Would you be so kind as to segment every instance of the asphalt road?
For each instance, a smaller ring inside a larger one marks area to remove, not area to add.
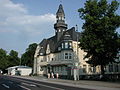
[[[9,76],[0,76],[0,90],[89,90],[91,89],[86,89],[82,88],[74,87],[62,85],[49,83],[45,82],[38,81],[25,79],[18,78]]]

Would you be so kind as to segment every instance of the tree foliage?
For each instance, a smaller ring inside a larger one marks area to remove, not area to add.
[[[20,61],[20,58],[18,56],[18,52],[13,50],[11,50],[8,56],[9,66],[14,66],[19,65]]]
[[[28,48],[27,48],[25,53],[21,56],[21,59],[22,65],[26,65],[32,67],[33,67],[34,56],[37,45],[36,43],[32,43],[34,44],[30,44]]]
[[[116,14],[116,10],[118,9],[119,3],[117,1],[113,1],[110,3],[107,2],[107,0],[87,0],[85,4],[84,8],[82,8],[78,9],[79,14],[81,19],[85,20],[85,22],[82,27],[83,31],[81,34],[80,43],[80,47],[88,54],[84,57],[87,58],[89,58],[88,63],[94,66],[101,65],[101,73],[104,74],[104,66],[110,63],[110,62],[114,62],[117,54],[120,49],[120,36],[116,31],[117,27],[118,29],[120,25],[120,16]]]
[[[6,69],[11,66],[19,65],[19,61],[18,52],[13,50],[10,51],[9,55],[7,55],[7,52],[5,50],[1,49],[0,50],[0,69],[4,71]]]
[[[0,50],[0,69],[2,69],[2,70],[6,68],[8,65],[7,56],[6,52],[7,53],[5,50],[1,49]]]

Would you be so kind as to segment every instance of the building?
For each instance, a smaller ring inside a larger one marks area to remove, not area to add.
[[[78,47],[78,39],[80,38],[80,34],[81,33],[77,32],[77,27],[72,27],[71,29],[67,29],[67,24],[65,22],[65,14],[63,8],[63,7],[60,3],[58,10],[56,14],[56,23],[54,24],[55,34],[54,36],[47,39],[43,39],[37,47],[34,57],[34,73],[41,74],[45,74],[53,72],[54,73],[59,73],[59,75],[64,76],[71,76],[75,74],[77,74],[78,76],[79,73],[84,74],[89,71],[86,68],[90,66],[85,62],[87,59],[85,60],[83,59],[85,54],[85,52]],[[82,68],[83,70],[79,69]],[[91,73],[90,71],[89,73]]]
[[[80,34],[77,30],[77,26],[69,29],[66,28],[68,28],[66,23],[65,22],[65,14],[63,8],[63,7],[60,3],[58,10],[56,14],[56,23],[54,24],[55,34],[54,36],[47,39],[43,39],[38,45],[36,49],[36,51],[34,57],[34,68],[33,72],[34,74],[38,74],[47,75],[49,73],[53,72],[54,74],[58,73],[61,77],[71,77],[75,79],[76,79],[75,77],[79,76],[95,74],[99,74],[100,72],[100,68],[99,66],[95,67],[91,67],[90,65],[86,63],[87,59],[84,59],[84,57],[86,53],[80,48],[79,48],[78,44],[80,43],[78,39],[80,38]]]
[[[13,66],[15,67],[11,67],[7,68],[8,72],[8,75],[15,75],[28,76],[32,73],[32,68],[27,66]]]

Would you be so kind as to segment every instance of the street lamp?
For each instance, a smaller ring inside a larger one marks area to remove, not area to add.
[[[74,78],[75,82],[77,80],[79,80],[79,70],[78,65],[79,67],[79,63],[78,54],[79,56],[78,51],[78,26],[76,25],[77,38],[77,52],[75,56],[74,65],[73,64],[74,68],[73,71],[74,69]]]

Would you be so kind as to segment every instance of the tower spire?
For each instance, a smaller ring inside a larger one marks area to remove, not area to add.
[[[56,14],[56,18],[59,20],[63,20],[64,22],[65,16],[65,15],[62,4],[60,4],[58,10]]]
[[[67,28],[67,24],[65,24],[65,15],[62,4],[60,4],[56,14],[56,23],[54,25],[55,31],[57,32],[55,32],[57,36],[58,41],[59,40],[63,34],[64,30],[65,32]]]

